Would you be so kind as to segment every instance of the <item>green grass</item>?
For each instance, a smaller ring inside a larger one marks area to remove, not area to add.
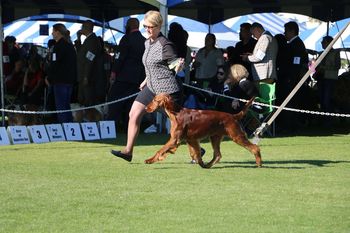
[[[260,143],[264,164],[264,168],[255,168],[253,155],[244,149],[226,140],[222,144],[223,159],[211,169],[203,169],[196,165],[189,164],[189,158],[186,145],[181,146],[176,153],[161,163],[147,165],[142,162],[155,153],[166,140],[168,135],[140,135],[132,164],[116,158],[109,154],[111,148],[121,148],[125,141],[125,135],[118,135],[117,140],[93,142],[62,142],[58,143],[0,146],[0,232],[143,232],[243,232],[334,232],[341,233],[350,231],[350,135],[342,135],[315,137],[305,137],[265,138]],[[207,152],[204,158],[208,161],[212,151],[208,142],[201,143]]]

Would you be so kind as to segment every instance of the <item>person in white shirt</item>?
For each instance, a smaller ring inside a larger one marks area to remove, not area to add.
[[[195,79],[200,87],[206,88],[209,84],[211,82],[215,79],[217,73],[218,67],[223,65],[224,63],[223,55],[222,51],[215,46],[216,42],[216,38],[214,34],[208,33],[205,38],[205,47],[201,48],[197,53],[195,59],[194,65],[195,69]]]

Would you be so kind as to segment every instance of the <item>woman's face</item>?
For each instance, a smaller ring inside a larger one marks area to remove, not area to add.
[[[59,31],[58,31],[54,29],[52,31],[52,36],[55,41],[57,41],[62,37]]]
[[[152,40],[155,40],[158,36],[160,32],[160,27],[159,25],[155,25],[150,22],[146,19],[145,19],[144,23],[144,27],[147,32],[147,33]]]
[[[219,67],[221,68],[218,68],[217,74],[217,78],[219,82],[220,82],[224,81],[225,77],[225,73],[223,68]]]

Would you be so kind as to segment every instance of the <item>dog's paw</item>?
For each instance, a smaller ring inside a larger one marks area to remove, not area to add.
[[[150,159],[148,159],[144,161],[146,164],[150,164],[154,163],[154,161],[151,157]]]

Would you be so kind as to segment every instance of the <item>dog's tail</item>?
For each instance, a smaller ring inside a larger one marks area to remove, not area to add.
[[[241,120],[246,114],[249,108],[252,104],[254,99],[256,98],[254,97],[252,98],[246,103],[244,107],[239,113],[235,114],[235,117],[239,120]]]

